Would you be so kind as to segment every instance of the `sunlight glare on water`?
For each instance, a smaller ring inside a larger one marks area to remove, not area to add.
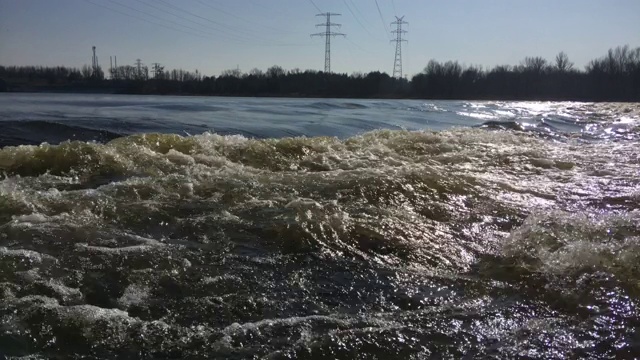
[[[0,349],[6,356],[45,358],[358,358],[492,357],[497,358],[634,358],[640,348],[638,304],[640,293],[639,120],[637,104],[381,101],[30,95],[1,95],[0,172]]]

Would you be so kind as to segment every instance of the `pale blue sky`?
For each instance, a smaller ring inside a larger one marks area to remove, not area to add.
[[[207,75],[218,75],[223,70],[238,67],[245,72],[256,67],[264,70],[275,63],[289,70],[293,68],[322,70],[324,63],[324,39],[308,36],[322,30],[313,26],[323,21],[316,8],[343,14],[334,21],[342,24],[340,31],[347,34],[347,38],[334,38],[332,46],[332,71],[343,73],[381,71],[391,74],[395,50],[388,33],[395,15],[405,16],[408,43],[403,46],[404,71],[411,76],[421,71],[430,59],[451,60],[488,67],[498,64],[518,64],[525,56],[542,56],[550,60],[560,51],[565,51],[578,67],[583,67],[589,60],[604,55],[609,48],[621,45],[640,46],[640,0],[378,0],[380,14],[373,0],[69,0],[0,0],[0,65],[55,65],[80,66],[91,63],[91,46],[96,45],[100,64],[107,69],[110,55],[117,55],[118,65],[133,64],[138,57],[146,64],[158,62],[169,68],[197,69]]]

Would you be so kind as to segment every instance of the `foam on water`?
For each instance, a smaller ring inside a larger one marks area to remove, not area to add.
[[[520,227],[512,232],[505,242],[503,251],[507,256],[516,258],[522,261],[522,266],[554,276],[570,276],[587,272],[607,272],[635,285],[640,285],[640,269],[637,265],[640,261],[640,212],[636,211],[622,214],[570,213],[558,211],[532,214]]]
[[[69,143],[58,145],[24,146],[0,150],[4,172],[13,175],[2,181],[3,187],[11,186],[15,190],[5,193],[4,198],[22,203],[25,208],[6,225],[17,231],[20,227],[52,228],[75,227],[75,232],[115,226],[144,237],[185,238],[203,215],[225,227],[233,226],[258,236],[260,245],[295,251],[311,251],[315,248],[345,251],[362,256],[374,255],[379,260],[412,259],[423,265],[465,268],[475,257],[474,250],[494,246],[486,239],[463,240],[462,232],[495,230],[497,217],[487,223],[476,217],[491,211],[518,219],[537,209],[548,209],[566,200],[562,193],[579,193],[580,198],[600,202],[602,206],[616,206],[615,202],[607,203],[606,191],[631,199],[637,183],[633,144],[615,143],[598,144],[550,143],[523,133],[459,129],[443,132],[376,131],[344,140],[333,138],[294,138],[258,140],[212,134],[190,136],[149,134],[118,139],[107,144]],[[126,247],[82,246],[95,251],[144,251],[149,244],[134,244]],[[615,175],[604,175],[608,166],[615,166]],[[590,169],[593,163],[601,164],[596,174]],[[586,155],[591,146],[597,153]],[[619,161],[626,155],[631,162]]]
[[[79,141],[0,148],[0,263],[0,349],[13,356],[182,357],[352,358],[357,354],[377,354],[387,358],[547,356],[568,357],[630,356],[639,347],[636,330],[640,274],[639,151],[633,113],[587,115],[593,104],[566,104],[559,110],[548,104],[485,103],[465,108],[471,112],[509,111],[519,118],[552,116],[599,117],[598,128],[605,128],[621,118],[627,135],[597,138],[595,129],[587,137],[554,130],[555,136],[523,127],[458,128],[444,131],[377,130],[350,137],[306,137],[258,139],[209,133],[190,136],[148,133],[122,137],[103,144]],[[332,110],[366,109],[349,103]],[[451,113],[431,107],[430,112]]]

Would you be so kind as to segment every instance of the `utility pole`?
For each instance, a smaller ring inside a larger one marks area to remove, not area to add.
[[[94,77],[98,77],[98,69],[99,71],[98,59],[96,55],[96,46],[92,46],[93,55],[92,60],[92,76]]]
[[[331,42],[331,37],[340,36],[347,36],[342,33],[332,32],[332,27],[336,27],[340,28],[342,24],[331,23],[331,16],[340,16],[341,14],[327,12],[318,14],[315,16],[321,16],[326,17],[326,23],[322,24],[317,24],[316,27],[325,26],[325,32],[319,33],[311,34],[311,36],[321,36],[325,37],[326,41],[325,46],[325,60],[324,73],[331,73],[331,64],[330,66],[331,52],[330,48]]]
[[[396,39],[390,41],[396,43],[396,48],[394,64],[393,73],[393,77],[401,79],[403,75],[402,68],[402,42],[407,42],[407,40],[403,39],[403,34],[408,32],[402,29],[402,24],[409,24],[403,20],[405,16],[399,17],[396,16],[396,21],[391,23],[393,25],[397,25],[397,29],[390,32],[396,34]]]

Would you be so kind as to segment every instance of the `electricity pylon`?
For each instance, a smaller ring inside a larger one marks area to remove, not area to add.
[[[330,37],[341,36],[347,36],[344,34],[331,31],[332,27],[336,27],[340,28],[342,24],[331,23],[331,16],[340,16],[341,14],[327,12],[325,13],[318,14],[315,16],[322,16],[326,17],[326,23],[322,24],[317,24],[316,27],[325,26],[325,32],[319,33],[311,34],[311,36],[324,36],[326,40],[325,47],[325,60],[324,73],[331,73],[331,52],[330,48],[331,44]]]
[[[394,64],[393,73],[393,77],[398,78],[402,78],[402,42],[407,42],[407,40],[403,39],[403,34],[408,32],[402,29],[402,24],[409,24],[403,20],[404,16],[400,17],[396,17],[396,21],[391,23],[393,25],[397,25],[397,29],[390,32],[396,34],[396,39],[391,40],[391,42],[396,42],[396,48]]]

